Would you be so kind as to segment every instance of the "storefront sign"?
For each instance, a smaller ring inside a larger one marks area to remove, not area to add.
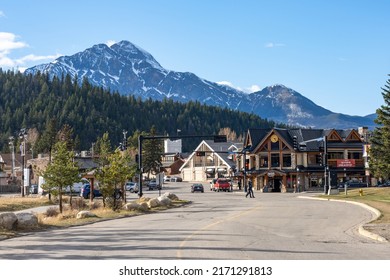
[[[273,172],[268,172],[267,176],[268,174],[268,177],[274,177],[275,175],[275,173]]]
[[[355,160],[353,159],[338,159],[337,162],[337,167],[343,168],[354,167],[355,167]]]

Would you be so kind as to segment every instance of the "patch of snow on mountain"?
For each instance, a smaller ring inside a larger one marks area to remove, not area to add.
[[[313,116],[312,114],[304,112],[298,104],[290,103],[292,104],[288,104],[289,111],[290,111],[287,115],[288,118],[312,118]]]

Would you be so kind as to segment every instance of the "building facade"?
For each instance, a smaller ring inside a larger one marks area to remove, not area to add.
[[[228,142],[224,143],[216,143],[212,140],[203,140],[188,158],[180,169],[181,174],[183,181],[207,181],[214,178],[227,177],[231,177],[236,169],[235,153],[241,148],[242,144]]]
[[[237,160],[238,171],[237,175],[243,184],[249,177],[252,181],[254,189],[266,192],[288,192],[308,190],[326,190],[329,185],[334,186],[348,180],[358,180],[364,182],[370,182],[365,172],[365,165],[363,156],[364,138],[355,129],[347,130],[299,129],[275,129],[249,129],[244,140],[243,151]]]

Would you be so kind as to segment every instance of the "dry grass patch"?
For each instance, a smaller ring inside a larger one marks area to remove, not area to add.
[[[43,206],[53,205],[55,204],[48,199],[49,198],[43,197],[0,197],[0,212],[11,212],[23,210],[36,207]]]
[[[104,220],[120,218],[156,212],[168,209],[182,206],[188,203],[189,201],[179,200],[177,201],[173,201],[172,205],[167,207],[163,206],[156,208],[150,209],[146,212],[142,211],[132,211],[121,209],[117,210],[113,210],[107,207],[103,207],[102,201],[94,201],[92,205],[86,202],[86,207],[82,209],[72,209],[68,206],[64,207],[64,213],[60,214],[57,209],[58,215],[48,215],[48,213],[38,214],[39,223],[44,227],[65,227],[81,225]],[[76,219],[77,213],[82,210],[87,210],[91,212],[97,216],[80,219]],[[142,203],[146,199],[142,199],[137,201]],[[49,208],[48,211],[50,212],[54,211]]]
[[[179,200],[172,201],[172,205],[168,206],[162,206],[144,211],[140,211],[136,210],[132,211],[121,209],[115,210],[115,211],[108,207],[103,207],[103,203],[102,200],[95,200],[91,205],[89,200],[85,200],[81,198],[72,198],[72,205],[69,205],[69,198],[65,197],[63,202],[64,204],[62,213],[59,213],[58,204],[50,201],[47,197],[0,197],[0,211],[4,212],[13,211],[18,211],[36,207],[53,205],[50,207],[43,213],[37,214],[38,217],[39,227],[31,230],[32,231],[37,231],[52,228],[61,228],[73,226],[77,226],[105,220],[128,217],[161,211],[171,208],[179,207],[189,203],[189,201]],[[5,238],[11,238],[17,236],[20,232],[24,232],[27,230],[13,231],[0,230],[0,239]],[[83,210],[88,210],[97,216],[95,217],[91,217],[79,219],[76,218],[77,214],[78,213]],[[138,203],[147,201],[147,198],[142,198],[137,201]]]

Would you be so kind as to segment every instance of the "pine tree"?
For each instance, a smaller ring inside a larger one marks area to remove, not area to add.
[[[43,173],[43,177],[45,181],[43,188],[47,190],[51,191],[58,195],[59,199],[59,208],[61,214],[63,210],[62,203],[62,194],[65,188],[72,185],[80,180],[79,175],[79,169],[76,162],[74,160],[74,153],[67,150],[67,143],[59,141],[54,145],[53,154],[53,161],[49,163],[49,164],[45,172]]]
[[[96,151],[99,156],[95,159],[98,164],[98,168],[95,175],[103,195],[103,203],[105,207],[105,197],[107,192],[105,190],[110,188],[110,180],[107,173],[107,169],[109,168],[109,158],[111,151],[111,143],[109,139],[109,134],[107,131],[103,136],[103,137],[98,139],[95,146],[96,147]],[[92,203],[93,195],[91,195],[90,198]],[[94,192],[91,188],[91,194]]]
[[[145,173],[149,173],[156,174],[160,171],[162,164],[163,144],[161,140],[162,139],[152,139],[148,140],[145,140],[144,143],[143,147],[142,156],[143,160],[142,160],[144,171]],[[156,134],[156,130],[154,126],[150,129],[150,136],[155,136]]]
[[[375,121],[378,125],[375,129],[373,135],[371,139],[370,160],[370,169],[375,177],[380,178],[387,180],[390,176],[390,78],[382,89],[382,94],[385,104],[380,107],[376,112],[377,113],[377,117]]]

